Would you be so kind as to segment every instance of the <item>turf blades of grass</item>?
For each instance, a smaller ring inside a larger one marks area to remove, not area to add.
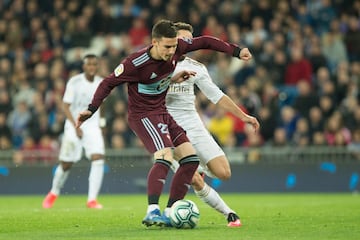
[[[0,239],[49,239],[53,240],[60,239],[154,239],[158,240],[185,239],[274,239],[360,239],[360,195],[349,194],[222,194],[225,201],[240,215],[243,224],[241,228],[228,229],[224,217],[191,194],[187,196],[199,206],[201,216],[198,227],[191,230],[183,230],[153,227],[147,228],[141,225],[141,221],[145,214],[146,204],[146,195],[100,195],[99,199],[104,206],[102,210],[87,209],[85,205],[87,196],[61,195],[52,209],[41,209],[41,203],[44,196],[0,196]],[[162,199],[164,205],[167,198],[164,194]]]

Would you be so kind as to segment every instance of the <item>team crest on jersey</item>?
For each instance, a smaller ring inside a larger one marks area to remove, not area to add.
[[[123,72],[124,70],[124,66],[125,65],[121,64],[119,65],[115,68],[114,73],[116,77],[120,76]]]

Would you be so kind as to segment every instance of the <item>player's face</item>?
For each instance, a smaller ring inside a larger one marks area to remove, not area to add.
[[[175,53],[177,46],[178,42],[176,37],[174,38],[169,38],[153,39],[152,42],[153,47],[151,50],[152,57],[158,60],[162,60],[167,61],[171,59]]]
[[[192,33],[190,31],[186,30],[178,30],[178,38],[192,39],[193,37]]]
[[[97,73],[98,67],[98,60],[95,58],[88,58],[84,60],[83,66],[83,70],[86,76],[93,77]]]

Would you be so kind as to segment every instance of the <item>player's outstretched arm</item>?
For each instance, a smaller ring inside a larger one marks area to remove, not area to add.
[[[255,117],[249,115],[242,111],[231,99],[231,98],[226,95],[224,95],[218,102],[217,104],[224,109],[232,113],[244,122],[245,122],[252,125],[254,129],[255,132],[259,131],[260,125],[258,121]]]
[[[89,110],[85,110],[85,111],[79,113],[78,117],[77,118],[76,124],[76,128],[79,128],[82,124],[85,121],[92,116],[93,113]]]

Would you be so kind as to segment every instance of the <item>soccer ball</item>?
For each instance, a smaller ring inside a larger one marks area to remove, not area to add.
[[[174,203],[171,208],[170,213],[170,220],[173,227],[185,229],[194,228],[197,224],[199,220],[200,216],[199,210],[195,203],[190,200],[186,200],[182,199],[184,200],[179,200]]]

